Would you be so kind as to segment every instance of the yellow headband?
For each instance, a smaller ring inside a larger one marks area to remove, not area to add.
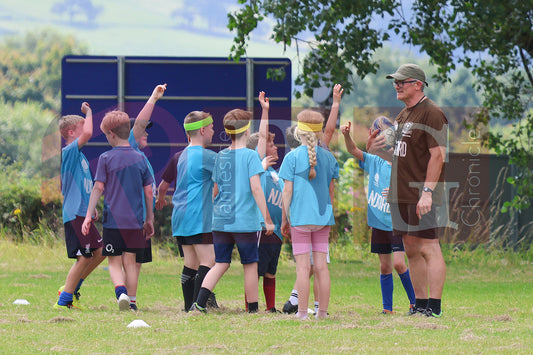
[[[247,121],[249,122],[244,126],[238,129],[232,130],[225,128],[225,130],[228,135],[231,134],[235,135],[240,133],[244,132],[250,127],[251,121]]]
[[[299,129],[308,132],[318,132],[322,130],[323,124],[324,123],[320,123],[314,124],[310,123],[298,122],[297,126],[298,128]]]
[[[194,122],[190,123],[184,123],[184,128],[186,131],[190,131],[199,129],[207,126],[213,122],[213,120],[211,116],[209,116],[199,121]]]

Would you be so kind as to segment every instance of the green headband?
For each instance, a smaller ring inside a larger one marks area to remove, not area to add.
[[[184,123],[184,129],[187,131],[191,131],[199,129],[207,126],[213,122],[213,120],[211,116],[209,116],[199,121],[194,122],[190,123]]]

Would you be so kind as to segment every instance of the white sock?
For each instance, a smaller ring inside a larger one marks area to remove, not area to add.
[[[315,314],[318,314],[319,307],[319,303],[320,302],[316,301],[314,303]]]
[[[294,305],[298,305],[298,291],[294,289],[291,291],[291,295],[289,299],[290,303],[294,306]]]
[[[136,303],[136,296],[129,296],[130,300],[130,303]]]

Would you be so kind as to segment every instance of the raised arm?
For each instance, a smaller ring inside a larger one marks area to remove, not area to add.
[[[85,118],[83,127],[82,132],[79,138],[78,139],[78,148],[82,147],[89,141],[92,136],[93,132],[93,122],[92,111],[88,103],[87,102],[83,102],[81,108],[82,113],[84,113],[86,117]]]
[[[349,120],[348,124],[343,125],[342,124],[340,128],[345,140],[345,145],[348,152],[358,159],[362,161],[364,161],[364,157],[363,153],[355,144],[350,135],[351,127],[351,123]]]
[[[257,148],[257,150],[261,159],[265,158],[266,152],[266,147],[269,129],[269,99],[265,96],[265,92],[261,91],[259,94],[259,101],[261,105],[262,109],[262,113],[259,130],[259,138]]]
[[[324,130],[324,143],[328,147],[332,137],[335,129],[339,111],[340,104],[343,92],[342,86],[339,84],[335,84],[333,90],[333,101],[329,116]]]
[[[156,103],[163,95],[166,89],[167,84],[162,84],[155,87],[150,97],[136,118],[135,123],[133,129],[133,133],[136,141],[138,142],[144,133],[149,121]]]

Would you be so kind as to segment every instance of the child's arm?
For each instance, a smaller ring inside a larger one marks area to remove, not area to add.
[[[155,206],[157,210],[163,210],[161,209],[167,205],[167,203],[165,197],[167,193],[170,183],[164,180],[163,179],[158,187],[158,188],[156,204],[156,206]]]
[[[282,218],[281,231],[283,236],[290,239],[290,223],[289,219],[290,215],[290,206],[292,198],[293,190],[293,182],[288,180],[284,180],[284,188],[282,192]]]
[[[163,95],[166,89],[166,84],[161,85],[157,85],[154,89],[150,97],[136,118],[135,123],[133,129],[133,133],[136,141],[138,142],[144,133],[149,121],[156,103]]]
[[[262,113],[259,130],[259,138],[257,148],[257,150],[261,159],[265,158],[266,152],[266,145],[268,136],[269,126],[269,99],[265,96],[265,92],[262,90],[259,94],[259,101],[261,105],[262,109]]]
[[[153,197],[152,184],[144,186],[145,203],[146,211],[146,219],[143,226],[143,230],[144,230],[146,235],[146,239],[149,239],[154,233],[154,227],[153,222],[154,224],[153,203]]]
[[[81,108],[82,114],[83,112],[86,116],[86,117],[84,121],[83,128],[82,132],[78,139],[78,148],[82,148],[89,140],[92,136],[93,132],[93,122],[92,111],[88,103],[87,102],[83,102]]]
[[[372,154],[376,155],[387,161],[391,162],[392,158],[393,148],[389,149],[388,151],[384,149],[386,147],[385,138],[383,135],[378,136],[379,132],[380,131],[376,130],[368,135],[366,147],[368,152]]]
[[[92,217],[96,210],[96,207],[100,198],[104,191],[104,183],[100,181],[96,181],[93,187],[90,197],[85,219],[82,225],[82,231],[83,235],[88,235],[90,226],[92,222],[93,218]]]
[[[260,177],[258,173],[250,178],[250,182],[251,190],[257,205],[259,208],[263,217],[266,230],[265,234],[268,235],[272,234],[275,228],[275,226],[272,221],[266,204],[266,200],[261,186]]]
[[[362,151],[358,148],[357,147],[353,141],[350,135],[351,127],[351,123],[349,120],[348,124],[343,125],[342,124],[340,128],[343,135],[344,136],[345,144],[347,151],[359,160],[364,161],[364,156]]]
[[[323,140],[325,145],[328,147],[334,133],[339,111],[339,108],[343,92],[342,86],[339,84],[335,84],[333,90],[333,101],[329,116],[324,130],[324,136]]]

